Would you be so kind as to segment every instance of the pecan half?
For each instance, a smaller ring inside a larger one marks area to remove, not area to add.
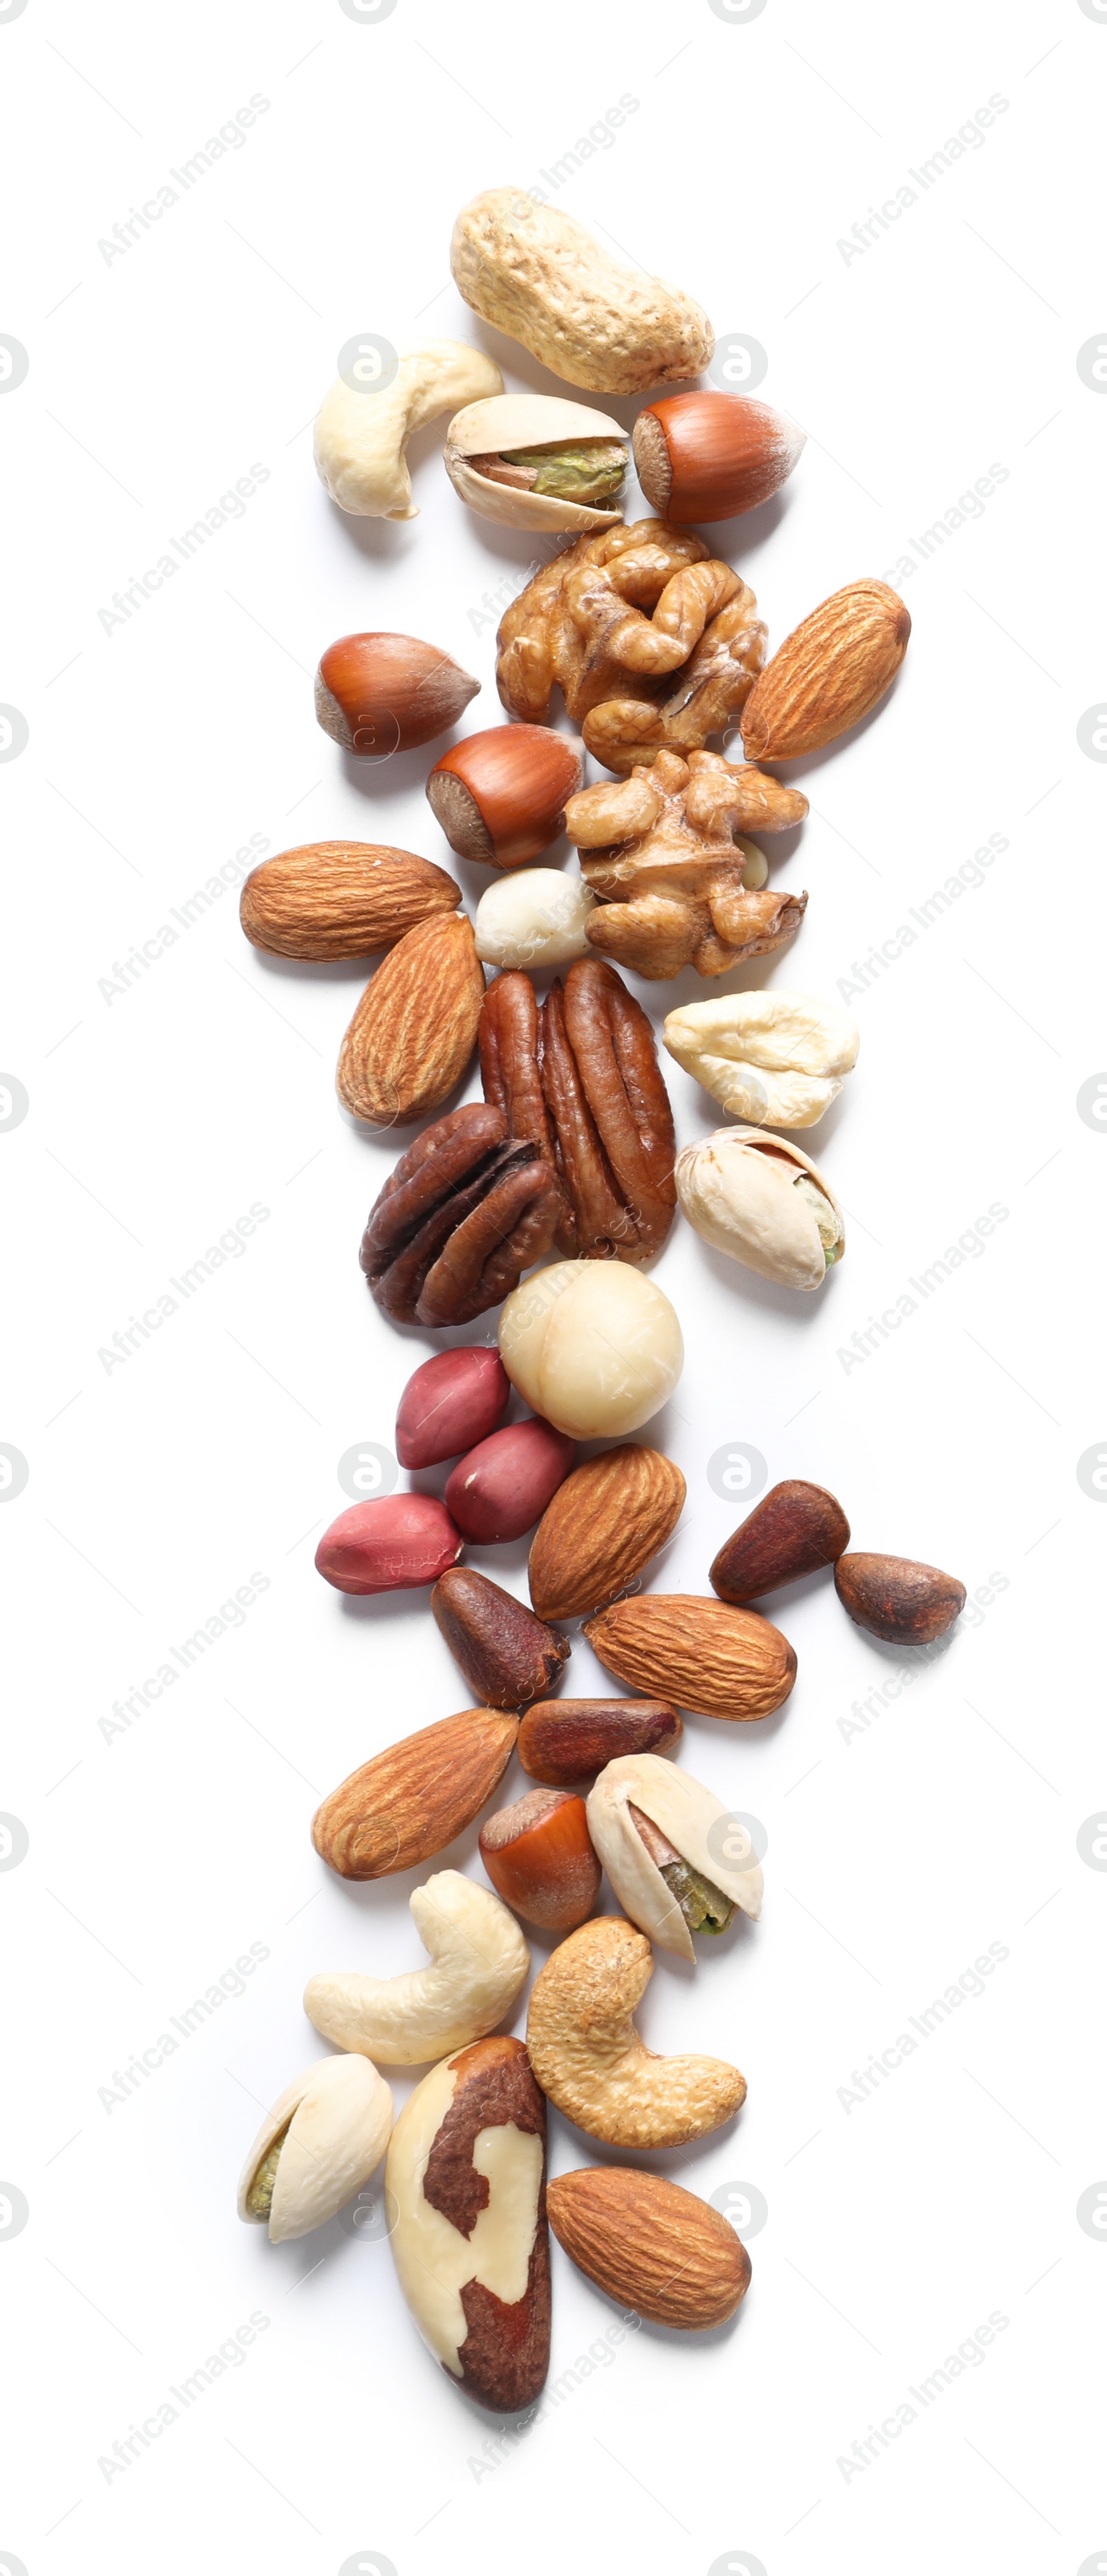
[[[554,1125],[559,1163],[574,1211],[580,1257],[618,1257],[638,1264],[651,1258],[665,1241],[675,1210],[673,1119],[649,1020],[614,969],[599,959],[582,959],[571,967],[564,986],[555,981],[542,1009],[542,1082]]]
[[[501,1111],[511,1138],[533,1143],[554,1176],[557,1172],[555,1138],[540,1071],[540,1015],[533,982],[525,971],[514,969],[499,974],[487,988],[478,1027],[480,1069],[486,1101]],[[576,1225],[568,1195],[557,1179],[562,1204],[557,1229],[558,1241],[567,1258],[578,1255]]]
[[[559,1238],[569,1257],[618,1257],[637,1264],[651,1258],[665,1240],[675,1209],[673,1121],[651,1024],[614,969],[599,959],[576,960],[564,985],[556,980],[539,1011],[529,977],[517,970],[500,975],[487,989],[479,1033],[482,1076],[488,1102],[503,1113],[512,1136],[534,1142],[564,1186]]]
[[[495,1106],[475,1103],[434,1122],[403,1156],[377,1198],[362,1240],[360,1260],[375,1299],[394,1321],[442,1327],[467,1322],[500,1301],[551,1245],[564,1204],[557,1178],[531,1141],[509,1139],[506,1117]]]

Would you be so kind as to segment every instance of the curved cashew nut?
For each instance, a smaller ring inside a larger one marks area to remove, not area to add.
[[[514,1917],[499,1899],[454,1870],[438,1872],[410,1896],[410,1911],[432,1965],[386,1980],[355,1973],[318,1975],[306,1987],[303,2007],[318,2031],[337,2046],[394,2065],[420,2064],[455,2051],[490,2032],[514,2003],[529,1970],[530,1952]]]
[[[272,2243],[296,2238],[326,2221],[365,2186],[384,2153],[394,2124],[390,2087],[365,2057],[349,2055],[319,2060],[287,2086],[272,2107],[254,2141],[239,2180],[238,2213],[243,2220],[266,2224]]]
[[[530,2002],[526,2044],[538,2083],[557,2108],[594,2138],[622,2147],[658,2148],[678,2145],[714,2130],[731,2118],[746,2097],[745,2079],[735,2067],[705,2056],[659,2057],[646,2049],[631,2017],[654,1971],[650,1943],[623,1918],[601,1917],[586,1924],[558,1946],[536,1980]]]
[[[314,449],[316,468],[331,497],[348,513],[403,520],[417,516],[404,450],[411,433],[435,417],[478,399],[503,393],[503,380],[497,365],[476,348],[454,340],[442,339],[403,343],[396,377],[379,391],[353,389],[340,377],[331,387],[315,420]]]

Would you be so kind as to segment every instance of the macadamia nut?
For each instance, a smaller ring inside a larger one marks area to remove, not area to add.
[[[560,1262],[534,1275],[507,1299],[500,1322],[500,1349],[505,1368],[517,1389],[542,1417],[576,1439],[629,1433],[647,1421],[670,1396],[683,1366],[683,1340],[675,1310],[660,1288],[621,1261],[569,1261]]]
[[[580,877],[570,877],[555,869],[536,868],[517,871],[490,885],[479,901],[475,921],[477,957],[502,969],[546,967],[565,964],[589,953],[587,923],[597,901]]]

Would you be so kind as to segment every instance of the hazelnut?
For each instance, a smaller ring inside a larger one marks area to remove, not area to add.
[[[807,434],[785,415],[757,401],[723,392],[699,391],[665,398],[640,412],[633,433],[634,463],[643,492],[661,517],[675,525],[730,518],[754,508],[772,496],[793,472]]]
[[[490,1818],[480,1831],[479,1846],[485,1869],[499,1896],[530,1924],[559,1934],[577,1928],[591,1912],[599,1892],[601,1869],[589,1835],[585,1805],[579,1795],[544,1787],[532,1790]]]
[[[465,672],[448,655],[415,637],[385,632],[369,632],[341,637],[324,652],[315,679],[315,709],[318,723],[348,753],[384,759],[394,752],[419,747],[452,727],[481,684]]]
[[[578,792],[584,776],[584,746],[580,737],[563,735],[547,727],[525,723],[493,727],[452,746],[431,771],[426,783],[427,799],[452,849],[464,858],[508,870],[523,866],[543,851],[564,831],[566,801]]]

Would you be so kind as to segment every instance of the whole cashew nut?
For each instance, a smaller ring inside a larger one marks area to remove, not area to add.
[[[655,2148],[675,2146],[708,2133],[729,2120],[745,2100],[746,2080],[734,2066],[705,2056],[659,2057],[646,2049],[631,2017],[654,1970],[650,1943],[623,1918],[601,1917],[586,1924],[557,1947],[536,1981],[529,2004],[527,2047],[538,2082],[554,2105],[589,2135],[620,2147]]]
[[[318,2031],[335,2045],[393,2065],[421,2064],[459,2049],[492,2031],[514,2003],[529,1970],[530,1952],[514,1917],[497,1897],[452,1869],[439,1872],[411,1894],[410,1911],[432,1965],[385,1980],[351,1972],[315,1976],[305,1989],[304,2009]]]
[[[315,421],[314,446],[316,468],[331,497],[348,513],[404,520],[418,516],[405,457],[406,442],[416,429],[443,413],[473,401],[503,393],[503,379],[497,366],[478,349],[452,339],[402,343],[397,374],[382,390],[357,390],[338,377],[325,398]]]

